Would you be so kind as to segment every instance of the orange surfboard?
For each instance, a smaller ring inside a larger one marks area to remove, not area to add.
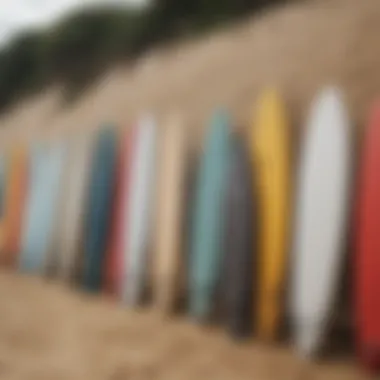
[[[5,216],[5,196],[7,180],[7,158],[8,158],[6,153],[2,153],[0,156],[0,265],[7,265],[7,258],[4,251],[4,238]]]
[[[17,257],[20,250],[22,221],[27,185],[27,150],[25,146],[21,144],[16,144],[9,153],[6,171],[7,171],[5,191],[4,194],[4,212],[3,239],[4,265],[14,266],[17,261]]]

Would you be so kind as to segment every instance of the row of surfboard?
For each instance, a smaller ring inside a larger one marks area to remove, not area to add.
[[[92,139],[83,134],[67,140],[34,144],[28,149],[20,145],[3,154],[0,162],[1,200],[1,258],[4,265],[17,265],[21,271],[40,274],[50,273],[67,280],[79,279],[89,291],[105,290],[132,306],[140,303],[149,287],[153,301],[163,311],[170,312],[184,294],[190,315],[199,320],[206,320],[218,309],[233,336],[253,334],[272,341],[278,334],[285,308],[288,312],[296,345],[304,355],[314,355],[324,341],[327,326],[334,307],[344,261],[351,200],[355,200],[355,248],[354,253],[355,325],[358,355],[369,367],[377,367],[380,361],[380,150],[380,107],[374,108],[368,124],[358,185],[358,194],[353,198],[352,183],[353,161],[349,119],[338,88],[326,88],[313,101],[296,169],[292,169],[290,134],[284,106],[276,90],[269,90],[260,97],[255,109],[253,122],[245,136],[232,132],[233,124],[225,110],[216,111],[209,125],[199,161],[192,177],[189,144],[190,130],[179,117],[174,116],[158,128],[154,118],[145,115],[135,126],[125,130],[104,127]]]

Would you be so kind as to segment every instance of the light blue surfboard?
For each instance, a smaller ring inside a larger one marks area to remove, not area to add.
[[[20,257],[20,269],[27,272],[40,274],[45,271],[47,262],[47,256],[54,230],[56,213],[57,208],[60,201],[59,196],[60,184],[65,156],[65,146],[60,143],[40,143],[33,146],[30,161],[30,185],[26,203],[26,210],[23,227],[22,236],[22,247]]]

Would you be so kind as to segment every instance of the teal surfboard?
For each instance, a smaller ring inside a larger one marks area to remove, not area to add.
[[[224,111],[219,110],[214,114],[205,143],[203,155],[200,163],[195,193],[194,214],[192,220],[192,238],[190,252],[189,284],[190,288],[189,301],[190,314],[198,319],[204,319],[210,316],[214,296],[223,258],[223,238],[224,216],[223,210],[225,198],[230,146],[229,117]]]
[[[56,212],[60,201],[59,197],[60,191],[63,165],[65,157],[65,147],[62,143],[46,144],[41,143],[34,146],[32,152],[30,164],[30,189],[27,200],[26,211],[23,228],[22,247],[20,258],[20,269],[28,272],[40,274],[46,270],[48,252],[51,247],[52,238],[56,221]]]
[[[84,287],[90,291],[99,291],[101,287],[102,281],[103,267],[108,240],[114,187],[116,171],[117,137],[115,132],[110,126],[100,131],[94,148],[93,157],[91,168],[85,230],[84,251],[84,271],[83,275]]]

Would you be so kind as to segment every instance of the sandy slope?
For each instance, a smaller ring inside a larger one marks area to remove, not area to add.
[[[212,108],[220,104],[225,104],[242,124],[251,118],[253,101],[262,87],[272,83],[281,88],[295,122],[303,119],[306,106],[317,89],[327,83],[338,83],[344,88],[351,114],[355,121],[362,121],[368,104],[380,91],[380,3],[376,0],[326,0],[302,3],[259,16],[248,23],[216,34],[199,41],[190,41],[175,49],[152,51],[132,67],[119,67],[108,74],[69,109],[60,107],[60,90],[52,87],[39,96],[22,102],[0,118],[0,144],[7,144],[14,136],[28,138],[96,127],[102,122],[110,120],[126,126],[142,109],[149,108],[162,116],[174,107],[185,111],[193,131],[200,131]],[[0,378],[9,379],[116,379],[231,379],[303,379],[303,365],[286,350],[253,345],[233,346],[222,334],[193,327],[185,321],[162,322],[150,313],[130,314],[102,301],[85,300],[54,285],[47,285],[38,281],[1,274],[0,279]],[[316,379],[357,379],[361,376],[350,366],[337,364],[306,368],[314,374]]]
[[[17,106],[0,120],[0,124],[7,129],[40,130],[61,130],[96,127],[101,122],[111,120],[118,123],[127,123],[142,110],[148,108],[162,114],[173,108],[183,109],[193,127],[200,127],[215,105],[225,105],[242,121],[248,121],[252,112],[252,104],[259,91],[265,86],[273,84],[282,90],[295,121],[301,120],[310,99],[321,86],[328,83],[338,83],[345,91],[352,116],[357,120],[361,120],[369,102],[376,96],[380,87],[380,47],[377,40],[380,33],[380,6],[376,0],[325,0],[303,3],[258,16],[250,22],[212,35],[201,40],[188,42],[176,48],[153,51],[142,58],[132,67],[121,67],[110,72],[69,109],[62,109],[59,105],[59,90],[51,89],[40,96]]]

